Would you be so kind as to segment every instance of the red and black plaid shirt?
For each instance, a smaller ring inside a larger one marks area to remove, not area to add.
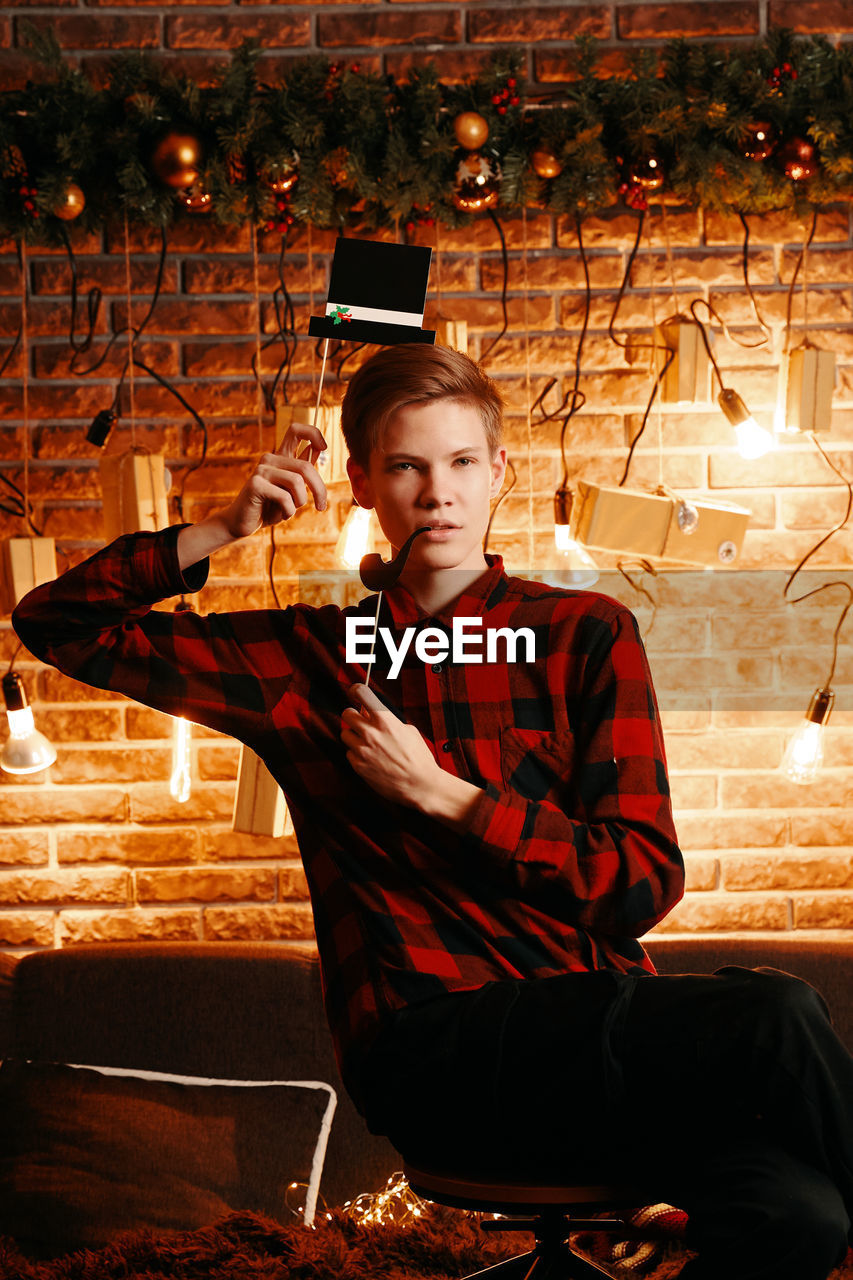
[[[532,628],[536,643],[536,661],[496,662],[422,662],[411,648],[397,679],[390,679],[388,651],[379,644],[370,684],[390,708],[421,731],[441,767],[481,788],[465,832],[381,797],[350,767],[340,736],[348,686],[365,677],[365,668],[345,663],[345,617],[374,617],[376,596],[346,610],[298,604],[284,609],[217,614],[151,611],[152,602],[203,587],[207,561],[180,572],[176,553],[177,529],[125,537],[24,599],[13,616],[18,635],[34,654],[81,681],[231,734],[261,755],[287,796],[310,888],[329,1019],[342,1073],[357,1064],[387,1012],[443,993],[476,988],[495,979],[545,977],[570,971],[654,969],[637,940],[669,911],[683,891],[683,867],[672,819],[662,737],[646,658],[631,612],[607,596],[563,591],[504,574],[500,557],[447,608],[428,617],[401,586],[385,594],[379,621],[398,637],[405,627],[428,623],[450,635],[453,617],[482,618],[483,627]]]

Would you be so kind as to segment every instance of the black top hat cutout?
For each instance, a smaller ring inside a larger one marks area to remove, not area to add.
[[[325,316],[311,316],[308,331],[310,336],[389,345],[404,343],[435,343],[435,331],[422,329],[422,325],[432,250],[427,247],[343,238],[338,238],[335,246]]]

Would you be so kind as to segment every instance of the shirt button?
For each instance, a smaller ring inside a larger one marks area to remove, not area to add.
[[[453,748],[453,744],[449,741],[445,741],[442,745],[442,751],[446,753],[450,752]]]
[[[438,663],[432,665],[432,672],[436,674],[440,674],[442,672],[443,668],[442,664]]]

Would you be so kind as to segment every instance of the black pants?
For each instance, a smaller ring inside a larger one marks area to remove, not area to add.
[[[689,1213],[688,1245],[700,1255],[682,1274],[701,1280],[822,1280],[844,1259],[853,1215],[853,1060],[832,1029],[824,1001],[811,986],[777,970],[727,967],[712,975],[640,977],[604,972],[491,983],[473,992],[449,995],[399,1012],[368,1058],[359,1087],[369,1128],[386,1135],[408,1159],[441,1169],[584,1181],[637,1181],[651,1200],[673,1203]]]

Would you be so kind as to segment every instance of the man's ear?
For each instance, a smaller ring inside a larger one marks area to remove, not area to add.
[[[507,452],[506,448],[502,446],[496,452],[491,462],[492,478],[490,493],[492,497],[497,495],[502,487],[504,479],[507,463]]]
[[[372,492],[372,487],[364,468],[350,456],[345,463],[352,490],[353,495],[359,506],[365,509],[372,509],[375,505]]]

